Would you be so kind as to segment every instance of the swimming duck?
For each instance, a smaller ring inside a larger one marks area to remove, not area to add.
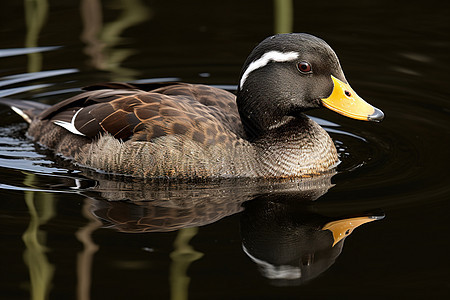
[[[306,110],[325,107],[351,118],[369,121],[382,121],[383,113],[360,98],[348,84],[336,55],[329,45],[321,39],[308,34],[293,33],[275,35],[265,39],[251,52],[242,69],[236,96],[228,91],[200,84],[176,83],[147,84],[109,83],[86,87],[84,92],[52,106],[32,101],[3,99],[0,102],[10,106],[30,124],[27,134],[38,143],[53,150],[56,154],[73,159],[75,164],[106,172],[147,178],[262,177],[271,178],[307,176],[327,172],[338,164],[338,155],[332,140],[323,128],[304,114]]]

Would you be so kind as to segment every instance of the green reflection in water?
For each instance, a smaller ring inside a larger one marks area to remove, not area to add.
[[[38,228],[48,222],[56,213],[56,201],[52,194],[41,192],[25,191],[25,202],[29,210],[31,216],[29,226],[22,236],[26,249],[23,255],[25,264],[29,267],[31,290],[30,288],[31,298],[35,300],[47,299],[51,288],[51,284],[55,268],[53,264],[49,263],[46,254],[48,250],[45,246],[46,240],[46,233]],[[35,175],[26,173],[24,183],[27,186],[34,187]]]
[[[25,13],[25,17],[27,28],[26,38],[25,43],[25,47],[38,47],[38,40],[40,32],[47,18],[48,8],[48,4],[47,0],[25,0],[24,3]],[[38,52],[33,53],[28,53],[28,72],[37,72],[42,70],[42,53]]]
[[[103,25],[102,6],[99,0],[82,0],[80,9],[83,23],[83,31],[81,37],[82,41],[86,43],[85,51],[91,58],[91,63],[95,68],[112,72],[112,80],[119,81],[129,81],[134,79],[139,76],[139,72],[133,69],[122,67],[121,65],[125,59],[134,54],[136,50],[116,47],[125,43],[121,35],[125,30],[147,20],[151,17],[151,10],[143,4],[141,0],[123,0],[114,2],[114,8],[122,10],[120,16],[114,21]]]
[[[101,29],[102,25],[102,9],[101,5],[100,0],[82,0],[80,6],[80,13],[82,20],[83,26],[83,30],[80,37],[82,42],[86,43],[84,51],[91,59],[90,63],[97,69],[104,69],[103,63],[104,57],[102,52],[103,46],[102,42],[98,39],[98,35]]]
[[[82,213],[85,218],[89,220],[87,224],[79,229],[75,234],[76,238],[83,244],[83,250],[77,255],[77,299],[82,300],[90,300],[90,292],[92,272],[92,267],[94,255],[98,250],[99,246],[95,244],[92,238],[92,233],[102,226],[102,224],[89,210],[91,206],[89,199],[86,199],[82,209]]]
[[[293,0],[274,0],[274,17],[275,23],[274,25],[275,29],[275,33],[289,33],[293,31]]]
[[[180,229],[174,242],[174,251],[170,255],[172,262],[170,268],[170,270],[171,300],[184,300],[188,299],[188,290],[190,279],[187,275],[187,270],[191,263],[201,258],[204,254],[193,249],[193,247],[189,245],[189,241],[199,232],[197,227]]]

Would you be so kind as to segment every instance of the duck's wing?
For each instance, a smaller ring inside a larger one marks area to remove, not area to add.
[[[118,139],[126,140],[131,139],[139,141],[146,140],[165,135],[174,134],[188,135],[199,141],[206,142],[208,136],[216,137],[228,130],[241,137],[244,133],[237,109],[234,95],[226,91],[208,86],[176,83],[163,84],[135,85],[123,83],[111,83],[88,87],[86,92],[61,102],[46,110],[38,117],[42,120],[49,120],[54,123],[65,128],[75,134],[93,138],[103,133],[109,133]]]

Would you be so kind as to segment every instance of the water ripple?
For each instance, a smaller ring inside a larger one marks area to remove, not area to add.
[[[20,74],[13,75],[2,77],[0,83],[0,87],[19,83],[28,82],[32,80],[40,79],[45,78],[79,72],[79,70],[74,68],[70,68],[72,69],[65,69],[45,71],[36,72]]]
[[[38,47],[20,48],[0,49],[0,58],[4,57],[8,57],[22,55],[43,52],[56,50],[62,48],[62,46],[50,46],[46,47]]]

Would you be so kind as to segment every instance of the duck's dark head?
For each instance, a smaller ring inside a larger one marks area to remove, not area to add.
[[[249,137],[256,137],[272,129],[282,125],[288,120],[310,109],[326,107],[348,117],[361,120],[376,121],[381,121],[384,115],[381,111],[367,103],[354,92],[346,80],[338,59],[335,53],[327,43],[317,37],[307,34],[292,33],[272,36],[265,39],[251,52],[244,65],[242,70],[238,89],[237,102],[241,117]]]

